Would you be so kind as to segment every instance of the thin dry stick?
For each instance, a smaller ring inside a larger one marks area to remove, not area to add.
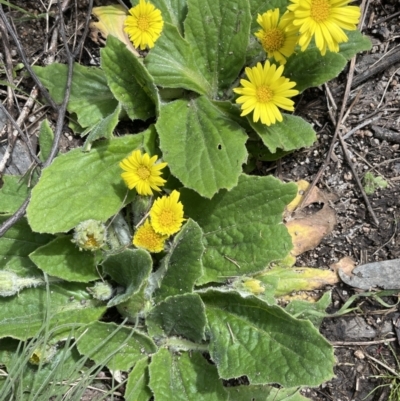
[[[331,341],[330,344],[337,347],[342,346],[366,346],[391,342],[393,342],[397,341],[397,338],[389,338],[387,339],[378,340],[370,341],[358,341],[354,342],[338,341]]]

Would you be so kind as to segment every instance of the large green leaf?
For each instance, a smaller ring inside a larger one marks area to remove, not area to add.
[[[176,177],[187,187],[193,189],[203,196],[210,198],[222,188],[230,189],[235,186],[247,156],[245,144],[247,137],[241,127],[226,116],[204,96],[189,100],[178,100],[162,106],[159,118],[156,125],[160,138],[160,146],[163,152],[164,160],[168,162],[172,174]]]
[[[310,87],[314,87],[322,84],[334,78],[343,70],[347,63],[347,59],[338,53],[327,52],[323,57],[317,48],[310,48],[303,52],[299,52],[288,58],[283,75],[296,83],[296,87],[294,88],[301,92]]]
[[[90,323],[99,319],[106,309],[99,301],[92,299],[86,290],[86,284],[70,283],[62,283],[50,285],[50,294],[47,294],[46,288],[42,287],[26,289],[16,295],[2,299],[2,307],[0,315],[0,338],[9,336],[10,337],[25,340],[35,335],[42,327],[47,316],[50,318],[50,328],[57,327],[56,333],[59,335],[63,332],[67,333],[74,326]]]
[[[353,56],[359,52],[363,51],[367,51],[371,49],[372,45],[371,40],[366,36],[361,34],[361,32],[357,30],[352,31],[346,31],[346,35],[348,36],[348,42],[341,43],[339,46],[340,48],[340,54],[344,56],[349,61]]]
[[[116,99],[121,103],[124,109],[132,120],[137,119],[146,120],[155,115],[155,107],[159,102],[157,89],[152,78],[142,63],[123,43],[110,34],[107,39],[106,47],[101,50],[101,66],[105,74],[109,86]]]
[[[18,210],[18,209],[23,203],[26,199],[29,193],[29,189],[25,181],[22,176],[7,175],[3,175],[2,178],[3,182],[3,186],[0,190],[0,213],[11,214]]]
[[[213,97],[218,97],[218,89],[226,89],[237,77],[244,64],[249,37],[251,20],[249,2],[241,0],[206,0],[188,0],[188,13],[185,23],[185,37],[190,44],[195,58],[202,73],[210,83]]]
[[[29,255],[37,249],[52,240],[54,237],[50,235],[33,233],[25,218],[23,218],[11,227],[0,239],[0,252],[1,268],[13,272],[21,277],[42,275],[33,262],[29,259]],[[0,224],[4,222],[9,216],[0,216]]]
[[[183,23],[186,17],[187,13],[187,0],[152,0],[152,4],[154,4],[160,10],[162,14],[163,20],[168,22],[175,26],[179,29],[180,34],[183,36]]]
[[[166,22],[161,36],[157,41],[156,45],[145,59],[145,63],[150,73],[154,78],[156,84],[162,87],[173,88],[183,88],[194,91],[201,94],[211,93],[210,85],[199,70],[198,63],[194,56],[190,45],[179,33],[176,27]]]
[[[125,291],[121,294],[118,295],[109,302],[108,306],[111,307],[127,300],[139,292],[143,284],[147,281],[152,269],[152,260],[150,254],[144,250],[137,250],[127,249],[122,252],[114,255],[110,255],[102,264],[106,273],[111,276],[114,281],[125,287]]]
[[[103,364],[112,370],[128,370],[145,356],[153,353],[157,350],[154,343],[149,337],[142,333],[125,326],[119,326],[114,323],[95,322],[81,329],[80,334],[84,333],[79,339],[77,346],[80,353],[95,361],[98,364]]]
[[[155,302],[159,302],[169,296],[183,294],[192,292],[196,281],[202,276],[203,272],[201,258],[204,251],[204,246],[202,242],[202,231],[198,224],[191,219],[189,219],[178,234],[175,237],[168,253],[163,261],[163,269],[165,269],[165,273],[160,284],[160,288],[157,289],[154,295]]]
[[[205,334],[206,318],[204,305],[198,294],[186,294],[169,297],[154,307],[149,314],[146,321],[151,329],[150,335],[164,334],[167,336],[181,336],[193,341],[198,342],[204,340]],[[159,327],[161,331],[157,330]]]
[[[291,151],[305,147],[311,146],[316,141],[316,134],[311,125],[302,118],[293,115],[283,114],[283,121],[269,126],[265,125],[260,122],[254,124],[252,117],[248,118],[249,123],[262,140],[271,153],[275,153],[278,148],[284,151]]]
[[[52,276],[60,278],[67,281],[82,282],[86,283],[100,278],[96,270],[95,256],[94,253],[87,251],[80,251],[78,247],[71,242],[71,236],[63,236],[57,238],[45,245],[37,249],[29,255],[30,259],[43,271]]]
[[[97,143],[89,153],[83,153],[81,149],[77,148],[65,154],[59,155],[50,166],[44,169],[39,182],[32,191],[32,198],[27,210],[28,219],[32,229],[38,232],[45,232],[52,233],[68,231],[84,220],[92,219],[104,221],[117,212],[123,205],[123,201],[128,191],[120,176],[121,172],[119,162],[131,152],[142,145],[146,137],[141,134],[127,136]]]
[[[108,86],[106,78],[102,70],[97,67],[86,67],[76,63],[75,62],[74,67],[70,98],[68,104],[68,111],[76,113],[79,124],[83,127],[90,127],[109,115],[113,113],[117,106],[117,101],[114,97]],[[61,103],[64,97],[68,67],[64,64],[53,63],[45,67],[35,66],[33,68],[43,84],[49,91],[52,97],[56,103]]]
[[[149,362],[149,358],[145,357],[139,361],[137,361],[133,369],[129,374],[125,392],[124,397],[125,401],[147,401],[151,398],[152,394],[148,386],[149,378],[148,370]]]
[[[153,357],[149,368],[150,372],[150,387],[154,394],[155,401],[228,401],[228,395],[219,379],[217,371],[215,367],[207,362],[205,358],[199,353],[194,353],[190,356],[187,352],[181,355],[175,354],[171,354],[166,348],[161,348]]]
[[[309,321],[295,319],[278,306],[270,306],[254,296],[243,298],[236,292],[219,292],[215,290],[210,290],[200,295],[206,305],[206,312],[210,330],[210,354],[218,369],[220,376],[225,379],[246,375],[252,384],[278,383],[284,386],[291,387],[302,385],[315,386],[333,377],[334,356],[332,346],[319,333]]]
[[[238,185],[230,191],[222,190],[210,200],[205,199],[192,191],[185,189],[181,190],[181,198],[185,209],[185,213],[196,221],[203,230],[206,249],[202,259],[205,274],[198,280],[199,284],[203,284],[213,281],[225,281],[227,277],[248,274],[263,270],[271,261],[280,259],[286,256],[292,247],[292,242],[286,228],[282,223],[282,216],[284,208],[295,196],[298,188],[293,184],[285,184],[271,176],[261,177],[241,175],[239,179]]]

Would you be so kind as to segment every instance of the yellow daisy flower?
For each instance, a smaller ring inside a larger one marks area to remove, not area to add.
[[[130,190],[131,189],[135,188],[139,195],[151,195],[153,194],[152,190],[159,191],[161,186],[167,181],[160,177],[161,171],[168,164],[164,162],[156,164],[157,156],[150,157],[146,152],[143,156],[140,150],[136,150],[126,158],[121,161],[119,165],[125,171],[120,175]]]
[[[169,237],[167,236],[156,233],[150,223],[148,218],[143,225],[139,227],[134,236],[132,242],[136,247],[148,250],[150,252],[154,253],[158,253],[164,250],[164,246],[165,240]]]
[[[277,121],[282,121],[283,117],[278,107],[290,111],[294,111],[294,102],[288,98],[300,93],[294,89],[296,83],[282,76],[284,68],[282,64],[279,68],[267,61],[263,66],[259,62],[254,68],[246,67],[245,71],[249,80],[241,79],[240,84],[244,87],[232,89],[234,92],[242,95],[235,101],[241,104],[242,111],[241,116],[244,116],[254,111],[253,117],[253,121],[257,122],[260,118],[262,123],[269,126]]]
[[[294,14],[287,11],[280,19],[280,12],[278,8],[273,10],[269,10],[261,15],[258,13],[257,23],[263,28],[254,34],[260,41],[269,58],[273,57],[278,62],[281,64],[286,64],[286,58],[292,55],[298,40],[298,28],[293,25],[292,22]]]
[[[164,24],[161,11],[152,4],[144,0],[140,0],[139,4],[129,10],[130,15],[126,17],[124,31],[128,34],[135,47],[145,51],[146,47],[150,48],[154,47],[155,41],[159,38]]]
[[[339,52],[339,43],[347,42],[348,38],[343,29],[348,30],[356,30],[361,13],[359,6],[347,6],[353,0],[290,0],[293,4],[289,5],[288,9],[294,13],[294,17],[293,24],[299,28],[300,35],[299,42],[302,51],[305,51],[314,35],[316,44],[322,55],[325,55],[327,48],[333,52]]]
[[[180,193],[174,189],[170,195],[159,198],[155,201],[150,211],[151,225],[157,233],[170,236],[174,234],[180,230],[182,223],[185,219],[183,217],[183,206],[179,199]]]

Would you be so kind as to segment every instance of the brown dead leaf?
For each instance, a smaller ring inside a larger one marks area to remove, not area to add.
[[[337,275],[340,269],[345,273],[350,276],[352,276],[352,272],[355,267],[356,263],[351,257],[347,256],[338,261],[338,262],[333,264],[329,266]]]
[[[292,255],[297,256],[304,252],[315,248],[320,243],[322,239],[332,231],[336,223],[336,214],[334,210],[326,204],[322,209],[313,215],[300,218],[296,218],[286,223],[286,226],[292,238],[294,248],[291,252]]]
[[[98,33],[100,32],[102,36],[106,39],[109,34],[113,35],[126,45],[129,50],[137,56],[141,55],[137,52],[129,39],[128,35],[124,31],[124,22],[127,15],[125,8],[120,5],[109,5],[111,6],[94,7],[92,11],[93,15],[98,19],[98,22],[91,22],[90,26],[91,30],[91,37],[97,44],[98,40]]]

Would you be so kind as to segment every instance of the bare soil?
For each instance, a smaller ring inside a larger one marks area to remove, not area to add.
[[[375,120],[356,130],[346,141],[358,177],[362,182],[366,171],[381,176],[388,184],[387,188],[377,190],[368,197],[380,225],[375,224],[368,210],[339,144],[335,148],[328,166],[316,186],[337,195],[337,201],[330,204],[336,212],[338,222],[332,233],[324,239],[318,247],[300,256],[296,265],[327,268],[345,256],[351,256],[357,264],[400,258],[400,149],[400,60],[385,66],[386,59],[400,53],[400,4],[398,0],[366,0],[367,7],[362,30],[373,42],[372,50],[356,56],[355,77],[366,73],[367,79],[352,88],[346,118],[341,128],[342,136],[371,118]],[[400,314],[397,306],[398,296],[382,297],[386,307],[371,296],[359,298],[352,306],[359,309],[344,316],[324,319],[321,328],[322,334],[334,344],[336,357],[335,378],[316,389],[304,389],[304,395],[315,401],[349,401],[353,400],[384,401],[389,399],[389,381],[378,376],[390,373],[384,365],[396,372],[400,371],[394,356],[399,354],[399,339],[396,327]],[[340,110],[348,68],[341,75],[326,86],[307,90],[299,97],[295,113],[313,124],[319,138],[312,147],[287,156],[278,162],[259,164],[257,174],[273,173],[284,180],[313,180],[324,160],[331,143],[335,127],[328,112],[336,119]],[[47,62],[54,17],[34,19],[3,6],[12,18],[30,62],[41,65]],[[78,39],[82,33],[87,10],[87,0],[72,3],[66,19],[66,30],[71,43]],[[337,312],[357,290],[341,283],[331,288],[333,300],[329,313]],[[86,65],[97,65],[100,45],[87,37],[79,61]],[[35,109],[25,123],[33,142],[37,132],[37,122],[46,117],[55,122],[55,115]],[[14,0],[13,3],[36,15],[45,13],[50,1]],[[80,138],[73,135],[66,123],[60,150],[64,152],[81,144]],[[13,83],[28,94],[34,85],[24,72],[17,69]],[[17,164],[18,156],[14,156],[5,173],[22,174],[28,167]],[[21,63],[14,44],[10,44],[13,67]],[[55,55],[55,61],[66,62],[60,40]],[[7,142],[7,134],[0,135],[0,159]],[[7,96],[6,87],[0,84],[0,95],[4,101]],[[105,5],[113,2],[104,0],[97,0],[94,5]],[[384,65],[384,69],[374,74],[370,73],[379,65]],[[22,93],[19,101],[21,108],[25,100]],[[6,79],[3,68],[0,72],[2,81]],[[14,108],[13,112],[16,117],[20,111]],[[56,12],[54,4],[49,10]],[[1,55],[6,56],[3,47]]]

